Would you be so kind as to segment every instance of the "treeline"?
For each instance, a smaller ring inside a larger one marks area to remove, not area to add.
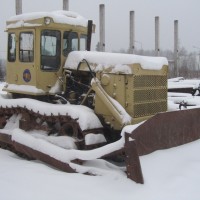
[[[190,79],[193,78],[200,78],[200,53],[192,52],[189,53],[185,48],[181,48],[178,53],[178,76]],[[167,58],[169,62],[169,78],[173,78],[174,76],[174,55],[173,51],[169,50],[164,50],[159,52],[159,56],[162,56]],[[5,80],[6,70],[6,60],[4,59],[0,59],[0,81],[4,81]],[[142,50],[144,49],[136,50],[138,49],[134,50],[134,54],[138,55],[151,56],[155,56],[155,51],[153,50]],[[129,51],[127,50],[121,49],[117,51],[113,51],[113,52],[118,53],[129,53]]]
[[[200,53],[192,52],[188,52],[185,48],[181,48],[178,53],[178,76],[190,79],[193,78],[200,78]],[[159,52],[159,56],[165,57],[168,59],[169,63],[169,78],[173,78],[174,76],[174,55],[173,51],[169,50],[164,50]],[[151,56],[155,56],[155,51],[153,50],[142,50],[144,49],[136,50],[138,49],[134,50],[134,54],[138,55]],[[128,50],[120,49],[119,51],[115,51],[113,52],[124,53],[129,53],[129,51]]]

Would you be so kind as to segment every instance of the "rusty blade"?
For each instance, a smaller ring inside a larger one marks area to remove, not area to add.
[[[150,119],[145,122],[131,133],[131,138],[135,139],[136,147],[137,145],[137,150],[139,155],[144,155],[160,149],[165,149],[178,146],[184,144],[191,142],[200,138],[200,108],[195,108],[197,109],[192,109],[177,111],[162,113],[157,114]]]
[[[12,142],[11,135],[6,134],[4,133],[0,133],[0,142],[10,145],[12,145]]]

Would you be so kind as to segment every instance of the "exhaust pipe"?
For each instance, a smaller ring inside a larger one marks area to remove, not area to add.
[[[88,20],[88,24],[87,35],[87,49],[86,47],[87,51],[89,51],[91,50],[91,40],[92,36],[93,22],[92,20]]]

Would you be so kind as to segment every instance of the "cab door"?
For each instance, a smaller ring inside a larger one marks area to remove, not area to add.
[[[34,51],[35,47],[35,39],[34,41],[35,34],[35,30],[33,29],[25,29],[27,30],[23,30],[19,31],[19,30],[8,33],[8,50],[7,71],[7,80],[6,80],[9,86],[8,88],[11,92],[18,93],[30,93],[30,88],[26,90],[24,86],[35,86],[35,68],[34,70],[35,64],[35,55]]]
[[[37,87],[41,89],[47,93],[53,94],[55,93],[59,93],[61,89],[61,82],[59,81],[62,74],[61,59],[61,31],[57,30],[46,29],[42,29],[40,35],[40,65],[38,70],[37,71]]]
[[[35,67],[35,55],[34,50],[35,44],[35,31],[34,29],[30,29],[30,30],[23,31],[19,33],[19,63],[21,71],[20,69],[19,73],[20,81],[22,81],[24,85],[36,86]]]

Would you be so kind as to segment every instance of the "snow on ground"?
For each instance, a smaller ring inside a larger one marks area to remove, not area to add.
[[[0,149],[0,195],[2,200],[14,200],[18,199],[23,200],[55,200],[53,199],[62,200],[70,199],[79,200],[89,199],[102,200],[112,199],[119,200],[148,200],[199,200],[200,194],[199,186],[200,176],[199,170],[200,168],[200,157],[198,153],[200,148],[200,140],[177,147],[165,150],[156,151],[148,155],[140,157],[141,166],[144,178],[144,184],[137,184],[126,177],[125,173],[107,162],[101,160],[89,161],[85,163],[85,167],[89,167],[94,171],[101,172],[101,176],[91,176],[79,174],[71,174],[59,171],[45,164],[38,161],[27,161],[6,150]],[[198,104],[198,97],[193,97],[190,95],[176,95],[168,94],[170,99],[168,104],[174,109],[178,109],[178,104],[174,103],[177,98],[192,99]],[[127,126],[126,131],[132,129],[132,126]],[[3,98],[9,98],[4,92]]]
[[[198,88],[200,85],[200,80],[196,79],[192,79],[188,80],[183,78],[184,77],[178,77],[176,78],[168,79],[168,88],[183,88],[181,87],[188,88]]]
[[[200,175],[199,171],[200,167],[200,158],[197,152],[199,151],[200,145],[200,140],[188,144],[167,150],[157,151],[148,155],[140,157],[141,164],[145,183],[145,185],[137,184],[119,173],[107,173],[102,176],[90,176],[79,174],[70,174],[59,171],[37,161],[28,161],[20,158],[14,154],[8,151],[0,149],[0,181],[1,199],[6,200],[14,200],[18,199],[23,200],[54,200],[79,199],[84,200],[89,199],[102,200],[109,200],[113,199],[118,200],[169,200],[199,200],[200,194],[199,187]],[[105,168],[106,166],[101,166]]]

